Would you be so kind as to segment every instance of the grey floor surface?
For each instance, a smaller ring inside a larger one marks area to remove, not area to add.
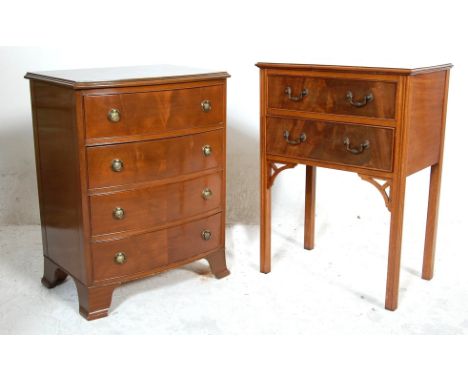
[[[400,305],[396,313],[383,309],[386,276],[387,226],[377,228],[374,222],[355,216],[335,222],[332,229],[322,222],[318,224],[316,249],[308,251],[302,249],[302,228],[276,223],[273,228],[273,270],[268,276],[258,272],[258,226],[234,225],[227,229],[227,258],[232,275],[219,281],[209,273],[207,263],[203,260],[157,276],[126,284],[115,291],[109,317],[91,322],[84,320],[78,313],[77,293],[73,282],[69,279],[63,284],[50,291],[40,285],[42,267],[40,226],[0,226],[0,334],[298,334],[468,334],[468,291],[465,274],[468,267],[468,257],[457,249],[457,245],[444,238],[445,233],[455,228],[448,226],[438,231],[440,236],[435,278],[429,282],[420,279],[421,253],[422,248],[421,237],[404,245],[401,276]],[[362,233],[363,228],[374,231],[372,235]]]

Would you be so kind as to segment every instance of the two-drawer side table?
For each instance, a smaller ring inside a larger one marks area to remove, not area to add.
[[[445,122],[450,64],[414,69],[401,69],[289,64],[257,63],[260,69],[261,99],[261,143],[261,251],[260,264],[261,272],[268,273],[271,269],[271,188],[276,177],[282,171],[303,163],[306,168],[304,247],[312,250],[314,245],[316,166],[354,172],[374,186],[382,196],[391,216],[385,308],[392,310],[397,309],[399,281],[405,187],[406,177],[427,167],[431,167],[430,185],[422,277],[428,280],[433,277],[434,257],[444,141]]]

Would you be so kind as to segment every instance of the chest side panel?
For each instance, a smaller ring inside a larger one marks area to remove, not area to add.
[[[85,280],[85,269],[83,251],[81,195],[79,168],[79,151],[76,127],[76,111],[75,94],[73,90],[39,81],[33,81],[31,86],[34,120],[36,157],[37,161],[41,219],[46,243],[44,255],[48,257],[72,275],[80,280]]]

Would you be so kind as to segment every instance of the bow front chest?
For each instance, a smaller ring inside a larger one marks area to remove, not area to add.
[[[146,66],[142,67],[76,70],[55,72],[27,73],[26,78],[30,79],[38,183],[44,254],[44,276],[41,282],[51,289],[70,275],[76,283],[81,314],[89,320],[107,316],[114,288],[122,283],[158,273],[203,258],[207,259],[214,275],[219,278],[228,275],[224,251],[225,203],[226,81],[228,74],[171,66]]]

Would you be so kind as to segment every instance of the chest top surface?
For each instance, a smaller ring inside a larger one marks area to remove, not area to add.
[[[224,79],[231,76],[225,71],[215,71],[207,69],[195,68],[171,65],[150,65],[146,66],[118,67],[80,69],[70,70],[48,71],[28,72],[24,78],[44,81],[70,87],[77,89],[124,86],[147,85],[192,81],[199,81],[217,79]]]

